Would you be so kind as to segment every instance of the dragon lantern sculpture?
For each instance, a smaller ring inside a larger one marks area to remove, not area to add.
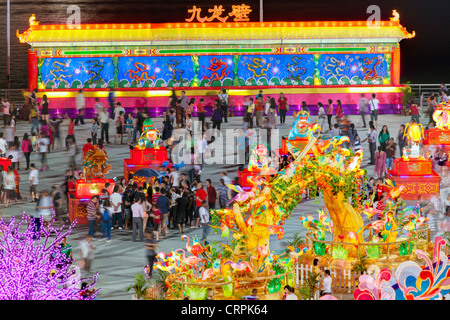
[[[83,165],[83,171],[81,175],[83,179],[88,180],[92,178],[96,179],[99,178],[104,178],[108,172],[112,169],[112,165],[106,165],[108,158],[106,151],[100,149],[95,145],[93,149],[87,151],[84,157],[82,167]]]

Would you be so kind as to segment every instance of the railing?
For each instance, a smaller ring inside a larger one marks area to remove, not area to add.
[[[423,106],[426,106],[426,101],[433,91],[436,95],[439,93],[440,87],[441,84],[407,84],[407,86],[411,87],[411,90],[416,93],[419,98],[419,105],[422,111],[423,111]]]

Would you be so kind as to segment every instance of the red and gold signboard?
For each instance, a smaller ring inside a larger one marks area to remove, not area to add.
[[[167,150],[161,147],[159,148],[151,148],[141,149],[135,148],[130,151],[130,159],[128,159],[128,162],[137,165],[150,165],[148,164],[156,165],[160,165],[167,160]]]
[[[444,129],[439,129],[433,128],[428,130],[428,138],[427,140],[428,144],[441,145],[450,145],[450,130]]]
[[[433,165],[431,160],[427,159],[415,159],[409,158],[409,161],[405,161],[405,160],[401,158],[397,158],[393,160],[393,168],[392,172],[396,175],[420,176],[427,175],[431,175],[433,170],[432,169]]]
[[[108,190],[109,194],[112,194],[115,184],[114,179],[92,179],[87,182],[82,179],[76,180],[75,194],[75,198],[80,199],[89,199],[95,195],[100,195],[105,187],[105,183],[111,183]]]
[[[76,199],[70,198],[69,201],[69,218],[71,222],[77,221],[77,224],[87,224],[89,223],[87,219],[87,212],[86,208],[88,203],[90,199]]]
[[[396,185],[404,185],[405,188],[400,195],[401,198],[405,200],[417,200],[421,194],[425,199],[430,199],[433,195],[440,196],[440,176],[433,171],[430,175],[419,176],[415,176],[397,175],[392,171],[386,171],[386,179],[389,179],[395,182]]]

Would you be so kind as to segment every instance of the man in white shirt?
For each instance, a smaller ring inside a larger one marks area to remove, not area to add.
[[[4,138],[4,133],[2,132],[0,132],[0,157],[5,157],[6,155],[7,150],[6,150],[8,145],[7,141]]]
[[[380,100],[376,99],[376,94],[372,94],[372,98],[369,100],[370,112],[371,117],[371,121],[375,121],[375,128],[377,128],[378,110],[379,105],[379,101]]]
[[[100,112],[99,116],[99,120],[101,124],[101,140],[109,144],[109,123],[110,117],[108,111],[106,107],[105,106],[101,112]],[[106,137],[106,142],[105,140]]]
[[[203,168],[204,154],[206,150],[207,146],[207,142],[203,134],[202,135],[201,133],[199,138],[195,143],[195,147],[197,156],[196,163],[199,163],[202,170]]]
[[[122,214],[122,197],[119,192],[119,186],[115,186],[113,192],[110,197],[110,202],[113,209],[112,211],[113,215],[112,224],[112,229],[113,229],[117,220],[118,220],[118,229],[123,229]]]
[[[28,198],[29,200],[31,196],[32,201],[37,201],[38,198],[37,193],[37,186],[39,182],[38,178],[39,174],[39,172],[36,168],[34,163],[33,163],[31,164],[30,165],[30,170],[29,177],[30,189]]]
[[[94,256],[94,251],[96,248],[92,241],[92,236],[87,234],[86,238],[81,241],[80,242],[79,247],[80,245],[80,255],[82,260],[83,258],[84,265],[81,269],[86,271],[89,272]]]
[[[85,98],[82,92],[82,89],[79,89],[79,92],[77,96],[76,97],[76,106],[78,113],[78,115],[75,121],[75,125],[77,125],[80,120],[80,122],[83,126],[84,124],[84,114],[85,102]]]
[[[132,241],[136,243],[136,234],[137,228],[139,231],[139,241],[143,241],[143,219],[145,215],[145,213],[142,207],[141,202],[142,204],[142,199],[139,197],[137,197],[136,202],[131,206],[132,214],[133,225],[132,234]]]
[[[122,107],[120,102],[117,102],[116,107],[114,109],[114,121],[116,121],[117,117],[121,114],[119,113],[123,111],[125,115],[125,109]]]
[[[325,274],[323,281],[323,295],[330,295],[332,294],[331,287],[332,283],[332,279],[330,275],[330,270],[325,270],[324,274]]]
[[[209,213],[207,209],[206,210],[207,205],[207,201],[205,200],[206,201],[202,201],[202,205],[199,209],[200,222],[201,222],[203,228],[201,241],[204,242],[209,233],[211,227],[209,225],[209,221],[210,221],[209,217]]]
[[[172,186],[175,187],[179,187],[180,185],[180,172],[175,169],[177,168],[172,167],[172,172],[170,173],[172,181]]]

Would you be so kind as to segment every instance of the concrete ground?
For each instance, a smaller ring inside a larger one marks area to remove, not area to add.
[[[136,272],[142,272],[147,262],[143,243],[131,241],[131,230],[112,230],[112,242],[107,243],[101,240],[94,240],[97,248],[92,267],[93,272],[98,272],[98,279],[97,288],[102,288],[97,298],[107,300],[128,300],[132,297],[126,290]],[[298,205],[285,225],[285,238],[279,241],[275,234],[270,241],[271,250],[276,253],[282,251],[295,234],[299,233],[304,234],[306,230],[300,225],[299,216],[306,214],[317,216],[316,210],[324,206],[321,199],[318,204],[314,204],[312,200],[307,200]],[[68,151],[58,151],[49,153],[48,159],[50,170],[40,173],[38,190],[50,189],[53,184],[63,182],[65,171],[69,164]],[[123,176],[123,158],[129,158],[129,150],[127,145],[120,145],[112,144],[107,146],[109,161],[113,168],[107,177],[110,178]],[[213,185],[218,186],[220,177],[219,172],[226,169],[232,178],[237,176],[238,165],[205,165],[201,176],[203,181],[209,177],[212,181]],[[397,115],[379,115],[379,129],[386,123],[392,136],[396,138],[400,125],[410,122],[410,118]],[[24,199],[6,209],[1,203],[0,212],[4,219],[16,215],[21,215],[22,211],[33,213],[35,204]],[[168,252],[177,248],[184,248],[186,243],[181,241],[180,235],[172,231],[166,238],[158,243],[160,251]],[[74,247],[74,259],[79,258],[78,244],[80,240],[84,238],[87,233],[87,225],[77,225],[67,241]],[[90,120],[83,126],[76,126],[75,135],[80,149],[90,135]],[[28,174],[24,169],[25,160],[22,156],[20,175],[20,189],[23,196],[27,196],[28,186]],[[362,122],[360,116],[350,116],[350,120],[355,124],[361,138],[365,139],[368,129],[362,129]],[[229,122],[222,125],[222,129],[233,129],[242,128],[242,118],[229,118]],[[30,124],[18,121],[16,136],[22,137],[24,132],[29,132]],[[293,117],[288,117],[286,125],[279,127],[281,134],[287,136],[293,122]],[[195,236],[200,239],[201,235],[201,229],[188,229],[186,233],[191,239]],[[373,166],[367,166],[369,153],[365,152],[363,167],[368,170],[369,176],[373,176]],[[433,225],[432,232],[433,236],[443,233],[438,229],[437,218],[429,223]],[[62,131],[61,136],[65,138],[67,131],[67,122],[61,125]],[[228,140],[225,145],[227,154],[232,154],[230,146],[232,141]],[[220,232],[216,235],[212,234],[209,241],[220,240]],[[161,128],[161,119],[153,119],[157,129]],[[40,162],[38,157],[33,155],[31,161],[39,166]],[[343,294],[338,298],[351,299],[351,295]],[[362,144],[365,150],[369,150],[367,142]],[[77,164],[82,163],[78,154]],[[109,141],[114,142],[112,135]]]

